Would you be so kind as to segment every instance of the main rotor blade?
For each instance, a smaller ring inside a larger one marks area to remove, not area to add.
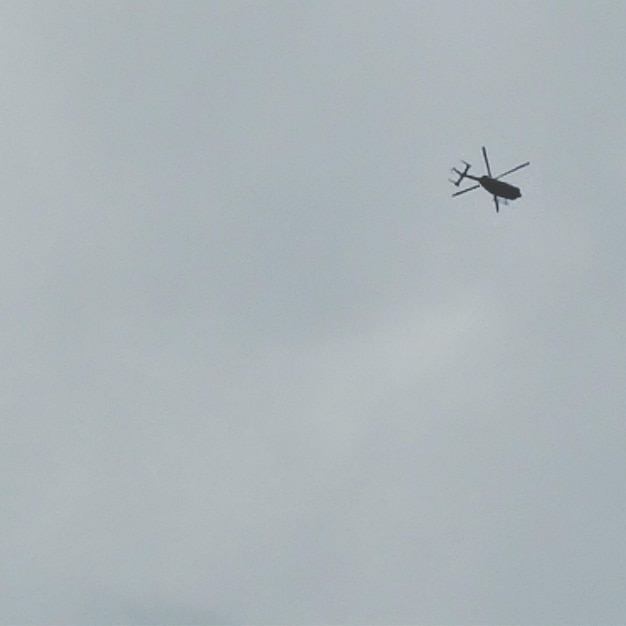
[[[475,185],[460,191],[453,194],[452,193],[452,197],[458,196],[465,193],[476,189],[480,187],[480,185]]]
[[[492,178],[492,175],[487,155],[486,149],[483,145],[482,150],[484,159],[489,177]]]
[[[530,165],[530,162],[526,162],[511,169],[496,177],[496,180],[501,178],[511,173],[529,165]]]

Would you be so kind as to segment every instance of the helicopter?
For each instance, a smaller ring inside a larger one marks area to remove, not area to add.
[[[463,179],[467,178],[478,182],[479,184],[472,186],[452,194],[453,197],[469,192],[482,186],[487,191],[492,194],[495,204],[496,212],[499,212],[499,199],[510,200],[514,200],[522,196],[519,188],[500,180],[500,179],[509,174],[529,165],[531,162],[526,162],[511,169],[493,178],[486,149],[483,145],[482,151],[488,175],[484,175],[479,177],[468,174],[471,165],[465,161],[461,161],[465,164],[465,168],[462,172],[456,168],[451,168],[453,172],[459,175],[458,180],[449,179],[457,188]]]

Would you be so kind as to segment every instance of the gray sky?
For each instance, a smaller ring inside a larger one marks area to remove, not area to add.
[[[625,383],[625,134],[624,47],[626,4],[567,2],[5,2],[0,8],[3,227],[0,231],[1,434],[0,623],[339,623],[526,624],[623,623],[626,618]],[[480,145],[488,146],[494,171],[531,159],[532,166],[511,176],[524,196],[497,214],[484,190],[452,200],[447,169],[464,157],[481,173]]]

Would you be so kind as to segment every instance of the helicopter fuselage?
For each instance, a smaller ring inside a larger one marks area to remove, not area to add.
[[[506,199],[513,200],[522,196],[519,188],[507,183],[485,175],[478,177],[467,174],[465,174],[465,177],[476,181],[486,190],[493,195]]]
[[[485,176],[481,176],[478,181],[482,187],[493,195],[511,200],[521,197],[521,193],[519,188],[499,180]]]

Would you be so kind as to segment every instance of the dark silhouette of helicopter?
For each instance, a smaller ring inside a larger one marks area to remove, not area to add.
[[[478,188],[482,186],[486,190],[492,194],[497,212],[499,211],[499,198],[507,200],[514,200],[522,196],[519,188],[500,180],[501,178],[530,164],[530,162],[526,162],[511,169],[495,177],[492,176],[491,170],[485,147],[481,147],[488,175],[484,175],[479,177],[471,175],[467,173],[470,168],[470,164],[463,160],[465,167],[464,172],[452,167],[453,172],[459,175],[458,181],[450,180],[457,188],[465,177],[480,183],[452,194],[453,197],[460,195]]]

